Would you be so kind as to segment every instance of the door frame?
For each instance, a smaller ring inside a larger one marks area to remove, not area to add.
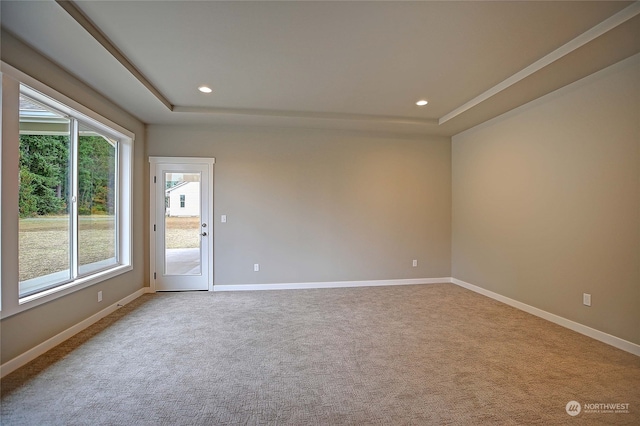
[[[205,237],[209,246],[209,258],[207,263],[208,275],[208,291],[213,291],[214,280],[213,275],[214,252],[213,239],[214,230],[213,229],[213,185],[214,181],[213,176],[213,171],[215,162],[215,158],[200,157],[165,157],[149,156],[149,243],[149,277],[150,287],[149,292],[156,293],[156,252],[157,248],[156,233],[156,202],[158,201],[156,195],[156,169],[157,165],[166,164],[176,164],[203,165],[207,166],[208,172],[208,182],[210,190],[208,195],[208,217],[204,218],[210,225],[208,235]],[[160,201],[164,203],[164,199]]]

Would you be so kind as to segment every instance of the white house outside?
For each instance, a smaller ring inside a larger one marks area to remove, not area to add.
[[[200,182],[181,182],[165,191],[166,197],[166,215],[174,217],[179,216],[187,217],[200,216]]]

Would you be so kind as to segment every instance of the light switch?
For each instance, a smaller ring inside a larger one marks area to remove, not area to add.
[[[221,215],[221,221],[222,223],[226,223],[227,221],[227,216],[225,215]]]

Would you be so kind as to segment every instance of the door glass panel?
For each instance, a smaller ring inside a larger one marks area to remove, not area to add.
[[[201,212],[200,191],[201,173],[194,173],[164,172],[165,190],[165,266],[164,275],[201,275]]]

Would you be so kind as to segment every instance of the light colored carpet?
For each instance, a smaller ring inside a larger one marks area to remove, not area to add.
[[[441,284],[391,287],[221,293],[198,292],[145,295],[2,380],[1,424],[6,425],[210,425],[236,424],[335,425],[594,424],[640,424],[640,358],[453,285]],[[574,418],[564,408],[570,400],[586,403],[629,403],[629,413],[591,413],[584,411]]]

